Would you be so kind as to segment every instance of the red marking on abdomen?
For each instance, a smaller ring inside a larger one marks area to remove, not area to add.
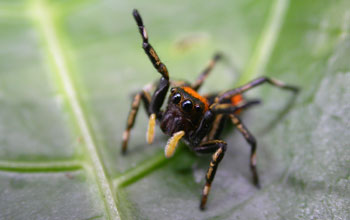
[[[232,97],[231,96],[231,101],[232,105],[236,106],[240,104],[243,100],[243,96],[241,94],[237,94],[239,95],[236,95]],[[238,110],[234,113],[238,114],[242,111],[241,108],[240,110]]]

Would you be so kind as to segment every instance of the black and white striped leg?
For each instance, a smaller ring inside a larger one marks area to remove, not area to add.
[[[211,129],[208,136],[207,135],[207,140],[210,140],[219,139],[225,125],[226,120],[228,117],[229,116],[222,114],[220,114],[216,116],[215,120]],[[250,100],[246,101],[244,100],[243,102],[238,105],[235,106],[237,107],[241,107],[235,112],[238,112],[242,110],[245,110],[255,105],[260,104],[260,100]]]
[[[266,77],[260,77],[240,87],[228,91],[221,94],[216,98],[215,102],[220,103],[238,94],[244,93],[245,92],[257,86],[267,83],[271,85],[275,86],[281,89],[288,90],[292,91],[292,92],[296,93],[300,90],[299,89],[298,87],[286,84],[278,80],[272,78]]]
[[[260,188],[260,184],[256,166],[256,155],[257,143],[254,137],[246,127],[236,115],[232,114],[231,113],[230,118],[232,122],[242,134],[251,147],[250,162],[250,168],[252,173],[253,179],[253,183],[259,188]]]
[[[127,148],[129,139],[130,137],[130,132],[133,126],[139,109],[140,103],[142,100],[143,102],[146,110],[146,112],[149,107],[150,99],[150,95],[149,93],[145,91],[140,91],[142,92],[138,92],[134,97],[132,102],[131,109],[128,116],[126,129],[125,130],[123,134],[122,147],[122,153],[126,153]]]
[[[163,103],[170,84],[169,80],[169,76],[167,68],[161,61],[156,52],[148,41],[148,35],[139,12],[135,8],[133,11],[133,16],[138,26],[143,42],[142,47],[152,63],[154,67],[162,76],[153,95],[151,99],[149,110],[151,118],[160,118],[161,114],[160,109]]]
[[[211,187],[212,182],[214,178],[219,164],[224,156],[226,149],[227,143],[221,140],[213,140],[203,143],[194,149],[196,153],[206,154],[213,153],[211,161],[208,170],[206,174],[206,182],[203,188],[201,200],[200,205],[200,210],[204,210]]]
[[[212,59],[209,64],[203,71],[199,76],[195,82],[191,85],[192,88],[197,91],[202,85],[203,83],[206,79],[214,67],[218,60],[219,60],[223,57],[222,56],[220,53],[216,53]]]
[[[143,48],[146,54],[147,54],[153,65],[157,70],[164,78],[169,79],[168,71],[165,65],[160,60],[157,54],[151,45],[148,41],[148,35],[146,29],[144,25],[141,17],[139,13],[135,8],[133,11],[133,15],[136,22],[139,28],[139,31],[141,35],[143,42]]]

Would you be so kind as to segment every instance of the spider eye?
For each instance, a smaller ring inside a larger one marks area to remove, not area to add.
[[[201,105],[195,105],[195,108],[197,112],[199,112],[203,109],[199,106]]]
[[[190,112],[192,109],[193,105],[191,101],[189,100],[187,100],[183,102],[182,105],[182,109],[187,112]]]
[[[178,104],[181,100],[181,94],[177,93],[173,96],[172,97],[172,101],[174,104]]]

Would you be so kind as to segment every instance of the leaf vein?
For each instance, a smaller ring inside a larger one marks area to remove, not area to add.
[[[62,42],[59,42],[57,26],[55,26],[54,18],[53,16],[55,11],[45,2],[41,0],[36,0],[30,11],[37,25],[38,30],[41,34],[46,47],[47,56],[50,60],[54,68],[53,72],[57,74],[63,85],[63,91],[73,112],[77,124],[81,131],[84,140],[89,161],[93,169],[93,173],[95,177],[106,206],[108,214],[111,219],[119,219],[119,214],[116,206],[116,202],[114,197],[112,188],[108,179],[101,160],[98,154],[96,143],[95,143],[85,115],[84,114],[81,104],[78,99],[76,89],[70,76],[71,72],[69,69],[66,57],[64,53]]]

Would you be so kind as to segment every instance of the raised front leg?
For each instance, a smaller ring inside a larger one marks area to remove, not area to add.
[[[150,115],[147,134],[147,143],[153,143],[155,122],[158,117],[159,120],[162,116],[160,109],[165,99],[167,91],[168,91],[170,82],[169,81],[169,76],[168,71],[165,65],[161,61],[158,56],[156,52],[148,41],[148,35],[140,15],[136,9],[134,9],[133,14],[135,20],[138,26],[143,42],[142,46],[145,52],[148,56],[150,60],[155,68],[162,76],[153,95],[152,96],[149,107],[149,111]]]
[[[160,60],[157,54],[151,45],[148,41],[148,37],[146,29],[144,25],[141,17],[139,13],[135,8],[133,11],[133,15],[136,22],[139,28],[139,31],[141,35],[143,41],[143,45],[142,46],[146,54],[147,54],[153,65],[157,70],[164,78],[169,79],[169,77],[167,69],[165,65]]]

